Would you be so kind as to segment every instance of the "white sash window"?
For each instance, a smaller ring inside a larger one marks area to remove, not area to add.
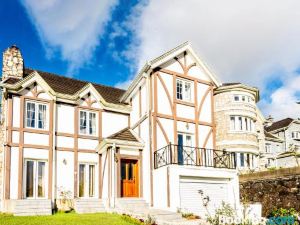
[[[47,118],[47,105],[42,103],[27,101],[26,102],[26,117],[25,126],[28,128],[42,129],[46,129],[47,127],[47,122],[46,124]]]
[[[176,85],[176,95],[178,100],[181,100],[190,102],[191,100],[191,93],[192,89],[191,86],[191,82],[186,80],[178,79],[177,78]]]
[[[79,128],[79,133],[85,135],[96,135],[97,125],[96,118],[96,114],[95,112],[81,111],[80,112],[80,119],[79,123],[80,130]]]

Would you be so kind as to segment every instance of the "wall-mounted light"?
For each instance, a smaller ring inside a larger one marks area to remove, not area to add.
[[[186,122],[186,129],[189,130],[189,123]]]

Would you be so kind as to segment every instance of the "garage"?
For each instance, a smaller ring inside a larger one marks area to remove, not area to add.
[[[207,179],[196,177],[180,177],[180,207],[183,212],[188,212],[203,217],[209,214],[214,214],[215,210],[221,205],[222,201],[229,203],[229,197],[230,187],[228,179]],[[202,203],[207,201],[204,198],[207,197],[208,195],[209,202],[206,208]],[[203,195],[200,194],[199,191],[202,191]]]

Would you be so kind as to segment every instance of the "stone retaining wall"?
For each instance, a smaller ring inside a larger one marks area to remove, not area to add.
[[[273,171],[268,171],[255,173],[251,174],[242,175],[238,178],[240,178],[240,196],[241,202],[256,203],[258,202],[262,204],[262,215],[266,216],[275,208],[283,207],[284,208],[294,208],[300,212],[300,167],[290,168],[280,169]]]

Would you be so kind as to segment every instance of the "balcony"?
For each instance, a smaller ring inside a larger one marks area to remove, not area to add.
[[[197,166],[217,168],[236,169],[236,155],[234,152],[230,152],[218,150],[202,148],[198,148],[194,147],[170,144],[154,152],[154,168],[157,169],[164,166],[169,165],[177,164],[178,165]]]

